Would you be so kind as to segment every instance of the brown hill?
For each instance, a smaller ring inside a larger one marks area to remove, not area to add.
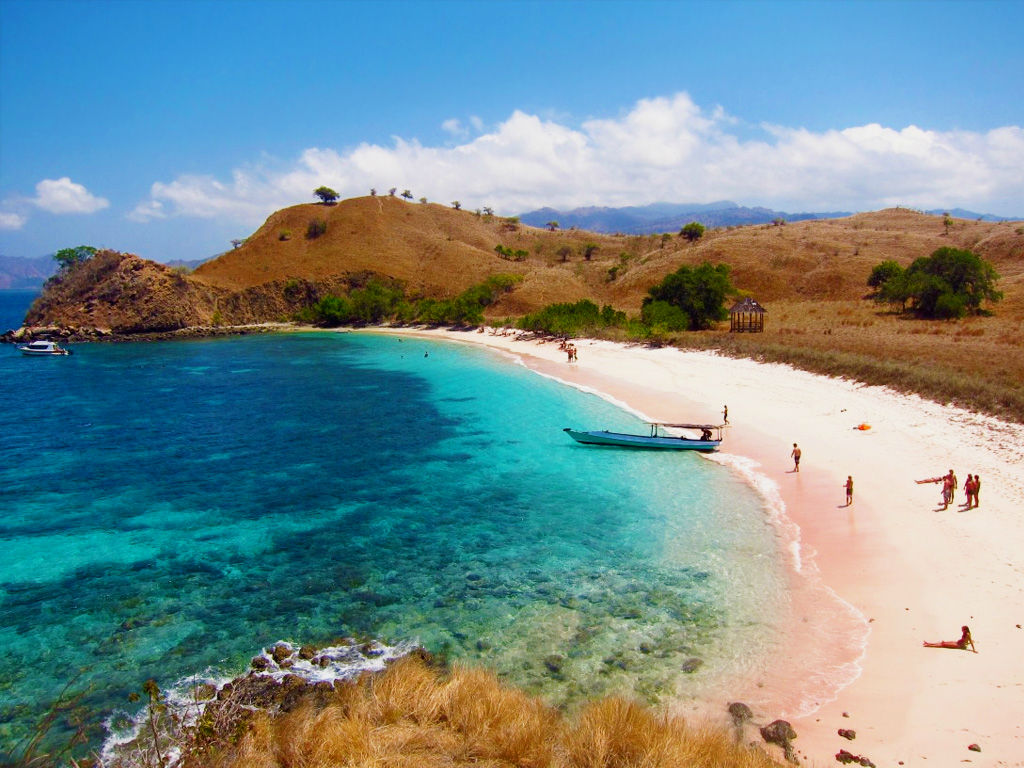
[[[56,279],[29,313],[28,323],[131,332],[289,320],[297,310],[331,293],[340,293],[376,274],[401,280],[412,296],[449,297],[495,273],[522,274],[522,283],[487,310],[492,320],[520,315],[553,303],[587,298],[635,314],[649,288],[678,267],[706,262],[730,264],[733,285],[769,308],[766,333],[751,335],[714,331],[680,336],[678,343],[714,347],[920,391],[940,398],[973,401],[992,411],[1024,414],[1024,227],[1021,222],[990,222],[954,219],[948,229],[941,217],[899,208],[835,219],[715,229],[693,244],[675,235],[606,235],[580,231],[547,231],[499,217],[432,204],[408,203],[397,197],[362,197],[332,205],[302,204],[275,212],[244,244],[186,274],[124,254],[104,254],[82,271]],[[970,318],[961,322],[911,321],[865,299],[870,269],[887,258],[904,265],[945,245],[971,249],[995,265],[1005,297],[992,316]],[[496,245],[525,256],[521,261],[500,257]],[[900,375],[881,372],[880,361],[896,364]],[[991,385],[996,388],[980,400],[969,393]],[[310,233],[311,224],[320,226],[323,234]]]

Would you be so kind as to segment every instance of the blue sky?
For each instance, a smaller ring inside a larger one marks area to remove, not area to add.
[[[312,200],[311,190],[324,183],[348,197],[396,186],[435,201],[513,214],[534,208],[728,200],[789,211],[872,210],[898,204],[927,208],[961,208],[1024,218],[1024,1],[678,2],[379,2],[0,0],[0,255],[38,256],[81,243],[129,251],[158,260],[206,258],[230,247],[230,239],[251,234],[276,208]]]

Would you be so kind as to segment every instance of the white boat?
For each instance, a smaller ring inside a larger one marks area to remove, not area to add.
[[[612,432],[603,430],[591,431],[579,431],[568,428],[562,430],[579,443],[591,445],[668,450],[692,450],[708,452],[717,450],[722,440],[721,431],[723,425],[651,423],[649,435],[638,435]],[[665,433],[661,428],[699,430],[702,435],[698,438],[681,435],[677,436]],[[714,437],[712,432],[718,432]]]
[[[66,355],[71,354],[70,350],[60,347],[56,342],[43,340],[37,340],[18,347],[23,355],[32,356],[43,356]]]

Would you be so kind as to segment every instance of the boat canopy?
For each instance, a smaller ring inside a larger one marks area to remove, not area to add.
[[[653,422],[651,423],[654,425],[670,428],[704,429],[720,429],[722,425],[710,424],[673,423]]]

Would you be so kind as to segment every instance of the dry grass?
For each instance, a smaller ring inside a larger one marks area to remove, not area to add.
[[[502,685],[492,673],[458,667],[445,676],[415,658],[406,658],[394,664],[382,674],[337,687],[333,697],[323,706],[306,705],[281,715],[257,714],[238,743],[214,751],[219,757],[188,762],[187,768],[451,768],[458,766],[544,768],[726,768],[777,768],[777,764],[763,750],[738,745],[730,733],[706,728],[691,729],[680,719],[660,716],[636,704],[613,698],[593,703],[572,720],[522,692]]]

